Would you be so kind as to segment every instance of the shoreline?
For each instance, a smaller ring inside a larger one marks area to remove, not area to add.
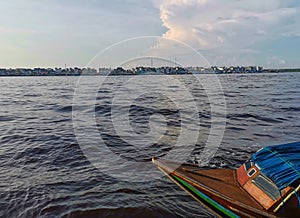
[[[200,72],[194,73],[188,72],[190,73],[177,73],[179,74],[173,73],[153,73],[133,74],[125,74],[127,73],[122,74],[122,73],[118,74],[114,74],[110,73],[106,74],[93,73],[73,74],[57,74],[53,75],[45,74],[32,74],[28,75],[18,74],[0,74],[0,77],[70,77],[91,76],[145,76],[149,75],[154,76],[162,76],[160,75],[174,76],[179,75],[177,76],[184,75],[208,75],[212,74],[221,75],[251,75],[256,74],[254,75],[261,74],[271,74],[292,73],[300,73],[300,69],[295,71],[293,70],[288,71],[290,70],[285,71],[281,70],[264,70],[261,72],[246,72],[230,73],[224,72],[220,73],[216,72],[208,72],[204,73]]]
[[[108,75],[100,74],[70,74],[66,75],[62,74],[56,75],[38,75],[40,74],[34,75],[19,75],[15,74],[11,75],[0,75],[0,79],[2,77],[71,77],[90,76],[108,76],[112,77],[117,76],[149,76],[147,75],[156,76],[160,76],[164,75],[171,76],[193,75],[213,75],[211,74],[220,75],[255,75],[270,74],[274,74],[293,73],[300,73],[300,69],[299,71],[276,71],[278,72],[272,71],[257,72],[245,73],[200,73],[196,73],[176,74],[160,74],[156,73],[150,74],[152,73],[142,74],[106,74]]]
[[[205,68],[203,67],[184,67],[176,66],[172,67],[168,66],[162,67],[150,67],[140,66],[130,69],[125,69],[121,67],[118,67],[114,69],[110,68],[80,68],[76,67],[72,68],[32,68],[34,69],[26,68],[6,69],[0,68],[0,77],[8,77],[47,76],[127,76],[150,75],[188,75],[192,74],[196,75],[201,74],[215,74],[219,75],[228,74],[251,74],[274,73],[300,73],[300,68],[286,69],[263,69],[263,67],[257,66],[240,66],[222,67],[218,67],[214,66]]]

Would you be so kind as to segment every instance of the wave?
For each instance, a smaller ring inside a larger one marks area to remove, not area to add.
[[[94,217],[113,218],[118,217],[122,218],[130,217],[135,218],[133,217],[141,218],[139,217],[150,218],[155,218],[160,217],[173,218],[178,217],[173,214],[165,210],[159,209],[154,209],[139,207],[138,208],[132,207],[128,207],[126,208],[113,208],[91,209],[81,209],[70,211],[70,213],[63,216],[64,217],[69,217],[76,218],[87,217],[85,218]]]
[[[227,115],[227,118],[232,120],[236,120],[240,121],[246,119],[253,119],[258,121],[262,121],[270,123],[282,123],[282,121],[275,118],[273,118],[262,116],[256,114],[244,113],[238,113],[232,114],[232,113]]]

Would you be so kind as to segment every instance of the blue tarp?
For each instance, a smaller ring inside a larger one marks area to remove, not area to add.
[[[291,143],[280,145],[266,147],[260,150],[256,153],[251,156],[251,161],[255,163],[260,167],[262,172],[274,182],[277,186],[279,190],[284,188],[294,182],[300,178],[300,142]]]

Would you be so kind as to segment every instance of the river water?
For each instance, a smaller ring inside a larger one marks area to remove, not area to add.
[[[138,85],[129,82],[134,77],[126,76],[109,76],[97,89],[94,108],[95,125],[101,139],[97,143],[111,152],[109,158],[98,150],[100,165],[94,164],[84,149],[80,140],[85,134],[78,136],[74,128],[85,124],[85,119],[75,125],[72,116],[74,101],[74,93],[79,77],[0,77],[0,217],[184,217],[208,217],[212,215],[154,168],[151,164],[151,156],[164,157],[174,149],[174,145],[178,142],[181,134],[188,135],[193,132],[198,134],[194,144],[181,142],[180,146],[191,148],[184,159],[189,162],[203,165],[201,153],[210,134],[211,118],[210,99],[198,80],[211,75],[187,75],[175,76],[150,75],[138,76]],[[217,76],[221,84],[226,102],[226,123],[224,135],[217,151],[204,165],[209,168],[235,168],[249,158],[252,153],[264,146],[299,141],[300,131],[299,113],[300,109],[300,73],[282,73],[278,74],[221,75]],[[130,125],[120,129],[122,117],[127,110]],[[187,90],[183,91],[181,85],[166,82],[166,78],[182,81]],[[136,171],[126,170],[125,162],[130,162]],[[182,123],[192,123],[196,120],[200,127],[186,125]],[[194,109],[188,105],[196,105],[197,111],[188,111]],[[153,128],[157,133],[149,136]],[[193,100],[186,98],[186,91]],[[132,99],[128,107],[127,97]],[[185,107],[186,111],[180,111],[180,107]],[[170,92],[163,92],[162,86]],[[155,137],[162,131],[162,137]],[[91,131],[87,127],[86,136]],[[81,109],[84,113],[90,109]],[[137,171],[135,166],[142,166]],[[126,176],[119,178],[118,174]]]

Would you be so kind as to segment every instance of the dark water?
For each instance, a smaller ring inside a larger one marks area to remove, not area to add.
[[[212,216],[196,202],[164,177],[157,179],[136,181],[140,175],[128,180],[119,179],[110,174],[108,169],[104,172],[95,167],[83,153],[75,137],[72,120],[72,103],[77,77],[23,77],[9,78],[1,77],[0,82],[1,97],[0,119],[0,217],[199,217]],[[221,145],[208,167],[234,168],[238,166],[259,148],[269,145],[299,141],[300,131],[299,113],[300,109],[300,73],[292,74],[219,75],[227,104],[227,125]],[[167,96],[160,93],[161,88],[149,83],[149,76],[145,76],[142,85],[147,93],[135,99],[129,109],[130,124],[136,134],[142,136],[150,131],[149,120],[154,113],[163,116],[166,122],[167,132],[156,142],[140,147],[133,146],[116,132],[112,119],[117,119],[121,113],[112,115],[111,108],[112,100],[119,87],[126,83],[129,77],[109,77],[98,91],[95,110],[97,128],[106,146],[117,156],[125,160],[141,163],[149,163],[151,156],[163,156],[173,149],[173,145],[178,139],[181,129],[182,118],[176,104]],[[186,75],[179,78],[187,85],[198,107],[199,126],[201,126],[199,137],[186,161],[197,163],[210,130],[210,107],[205,92],[192,76]],[[169,87],[165,84],[167,88],[172,88],[179,99],[181,95],[177,87]],[[161,119],[151,120],[159,126]],[[182,104],[187,104],[186,99],[181,99]],[[159,80],[163,76],[152,76]],[[118,107],[122,108],[121,102]]]

